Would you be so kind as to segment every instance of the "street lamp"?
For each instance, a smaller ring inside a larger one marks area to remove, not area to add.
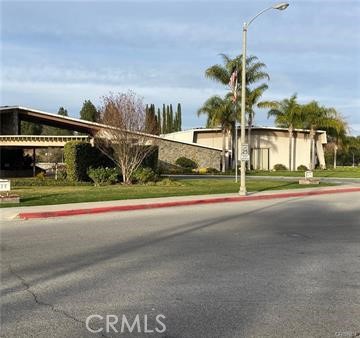
[[[242,53],[242,73],[241,96],[241,157],[241,171],[240,186],[239,195],[246,195],[247,193],[245,179],[246,170],[245,165],[249,150],[249,145],[245,143],[245,117],[246,83],[246,48],[247,30],[250,24],[259,16],[265,12],[272,9],[280,10],[284,10],[290,5],[287,3],[278,3],[261,11],[256,15],[247,23],[245,22],[243,25],[243,30]]]

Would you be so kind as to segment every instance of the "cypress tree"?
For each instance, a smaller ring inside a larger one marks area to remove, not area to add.
[[[145,131],[146,133],[150,133],[151,132],[150,128],[151,130],[151,121],[150,112],[148,104],[146,104],[145,111]]]
[[[181,131],[182,129],[182,118],[181,105],[179,102],[177,108],[178,118],[178,122],[177,131]]]
[[[162,133],[165,133],[163,134],[167,133],[167,126],[166,111],[165,104],[163,104],[163,111],[162,115],[163,113],[162,120]]]
[[[157,113],[157,119],[159,134],[163,133],[162,132],[161,116],[161,112],[160,108],[158,108]]]
[[[166,133],[170,133],[171,131],[171,125],[170,108],[168,104],[166,107]]]
[[[170,104],[169,113],[170,120],[169,122],[170,128],[170,132],[173,132],[174,130],[174,117],[172,104]]]

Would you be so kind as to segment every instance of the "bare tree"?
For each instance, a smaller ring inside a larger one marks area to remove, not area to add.
[[[134,172],[140,165],[145,158],[155,149],[157,138],[145,133],[145,107],[142,100],[133,92],[130,91],[126,93],[110,94],[102,98],[102,105],[100,108],[100,113],[101,123],[107,126],[102,128],[97,134],[95,138],[95,144],[101,151],[115,162],[121,170],[124,184],[131,184],[131,178]]]

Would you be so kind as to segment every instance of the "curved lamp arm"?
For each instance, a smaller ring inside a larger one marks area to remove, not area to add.
[[[272,9],[280,10],[284,10],[290,5],[287,3],[279,3],[264,9],[261,11],[248,21],[248,23],[245,22],[244,25],[244,29],[247,29],[252,22],[259,16],[265,12]]]

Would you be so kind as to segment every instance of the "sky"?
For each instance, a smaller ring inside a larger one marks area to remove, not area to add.
[[[225,94],[223,86],[204,77],[204,73],[207,68],[222,61],[219,53],[225,53],[232,57],[241,53],[242,35],[242,22],[247,21],[261,10],[272,5],[272,1],[163,0],[103,1],[1,1],[1,63],[0,78],[1,82],[0,105],[20,105],[55,113],[63,105],[72,117],[78,117],[83,101],[89,98],[97,107],[101,102],[101,97],[111,92],[125,92],[132,90],[142,97],[145,103],[182,105],[183,117],[183,129],[205,126],[205,117],[198,117],[196,112],[209,96]],[[250,25],[248,33],[248,55],[255,55],[267,65],[267,71],[270,75],[269,88],[263,96],[263,100],[280,100],[297,93],[300,104],[316,99],[322,105],[336,108],[347,119],[353,135],[360,135],[360,0],[296,0],[284,11],[270,10],[259,17]],[[255,118],[255,124],[271,126],[274,121],[267,119],[267,110],[257,110]]]

